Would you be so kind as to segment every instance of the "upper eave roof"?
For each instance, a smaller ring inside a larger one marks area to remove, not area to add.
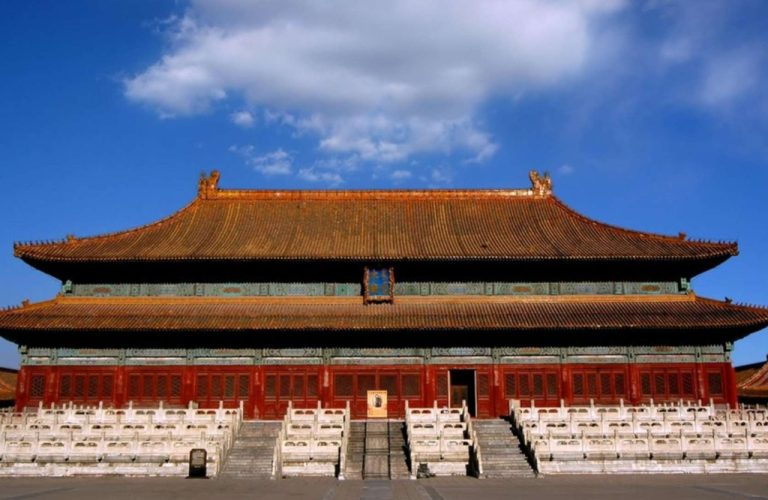
[[[422,330],[437,331],[475,330],[520,331],[617,330],[671,330],[704,332],[710,330],[737,330],[743,334],[768,326],[768,309],[739,305],[688,295],[662,296],[531,296],[527,297],[427,296],[398,296],[393,304],[364,305],[362,297],[83,297],[59,296],[52,300],[0,312],[0,332],[12,340],[21,332],[73,331],[81,333],[107,331],[376,331]]]
[[[68,237],[65,241],[37,243],[19,243],[14,246],[15,255],[31,262],[227,261],[244,260],[359,260],[363,261],[492,260],[528,261],[577,260],[591,261],[618,260],[672,261],[677,260],[723,260],[738,253],[737,243],[687,241],[684,236],[667,236],[624,229],[598,222],[577,213],[551,194],[551,185],[534,184],[531,189],[494,190],[268,191],[224,190],[217,187],[218,176],[202,179],[199,195],[191,204],[165,219],[131,230],[85,238]]]

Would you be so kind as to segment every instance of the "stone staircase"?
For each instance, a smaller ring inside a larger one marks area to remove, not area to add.
[[[219,477],[224,478],[257,479],[267,479],[272,477],[273,457],[276,439],[281,427],[281,421],[244,421],[239,431],[234,444],[225,462]]]
[[[483,467],[483,477],[490,478],[535,477],[535,473],[522,450],[519,440],[513,433],[510,423],[506,420],[501,419],[489,420],[475,420],[471,421],[477,436]]]
[[[404,421],[389,422],[389,451],[390,479],[410,479],[410,473],[408,463],[407,447],[405,439],[405,426]]]
[[[345,479],[408,479],[410,475],[407,460],[403,421],[352,421],[350,428],[350,437],[348,443],[346,463],[344,474]]]
[[[347,448],[346,465],[343,476],[347,479],[363,479],[363,469],[365,453],[365,445],[366,423],[363,421],[352,421],[350,424],[350,434]]]

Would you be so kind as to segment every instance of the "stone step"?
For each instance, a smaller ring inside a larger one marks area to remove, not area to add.
[[[484,477],[493,478],[528,477],[534,477],[535,473],[521,449],[519,439],[514,435],[511,425],[506,420],[473,420],[473,426],[476,432],[482,460]]]
[[[262,479],[271,477],[273,465],[272,460],[277,437],[280,427],[280,422],[252,421],[245,421],[241,427],[231,450],[225,460],[220,477],[227,478],[237,478]]]

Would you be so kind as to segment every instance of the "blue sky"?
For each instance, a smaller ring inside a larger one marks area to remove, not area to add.
[[[0,214],[0,305],[51,298],[59,283],[12,257],[12,241],[91,235],[155,221],[183,206],[195,195],[199,172],[220,169],[223,187],[278,188],[330,188],[525,187],[529,169],[551,171],[557,196],[591,218],[631,228],[701,238],[739,241],[741,255],[693,281],[698,294],[768,306],[767,276],[768,94],[768,2],[757,0],[638,1],[602,0],[489,2],[483,1],[299,2],[230,0],[226,1],[91,1],[5,3],[0,21]],[[768,335],[762,331],[736,344],[736,364],[766,359]],[[15,346],[0,340],[0,365],[18,365]]]

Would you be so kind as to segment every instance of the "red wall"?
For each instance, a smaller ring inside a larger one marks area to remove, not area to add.
[[[162,367],[120,366],[89,367],[85,366],[22,367],[18,376],[17,408],[55,403],[96,404],[100,401],[119,407],[132,401],[137,405],[155,405],[159,400],[178,407],[197,400],[201,407],[213,407],[223,400],[226,407],[235,407],[242,401],[248,418],[282,418],[289,400],[297,407],[315,406],[319,400],[326,406],[343,407],[349,401],[355,418],[364,418],[366,411],[366,391],[372,389],[387,389],[389,417],[402,417],[406,400],[412,406],[449,405],[448,373],[450,369],[476,370],[475,387],[478,418],[506,415],[508,399],[514,398],[541,406],[557,406],[561,398],[569,405],[588,404],[591,398],[596,404],[617,404],[620,398],[631,404],[653,401],[700,400],[736,405],[735,373],[729,362],[696,364],[502,365],[454,365],[316,366],[166,366]]]

